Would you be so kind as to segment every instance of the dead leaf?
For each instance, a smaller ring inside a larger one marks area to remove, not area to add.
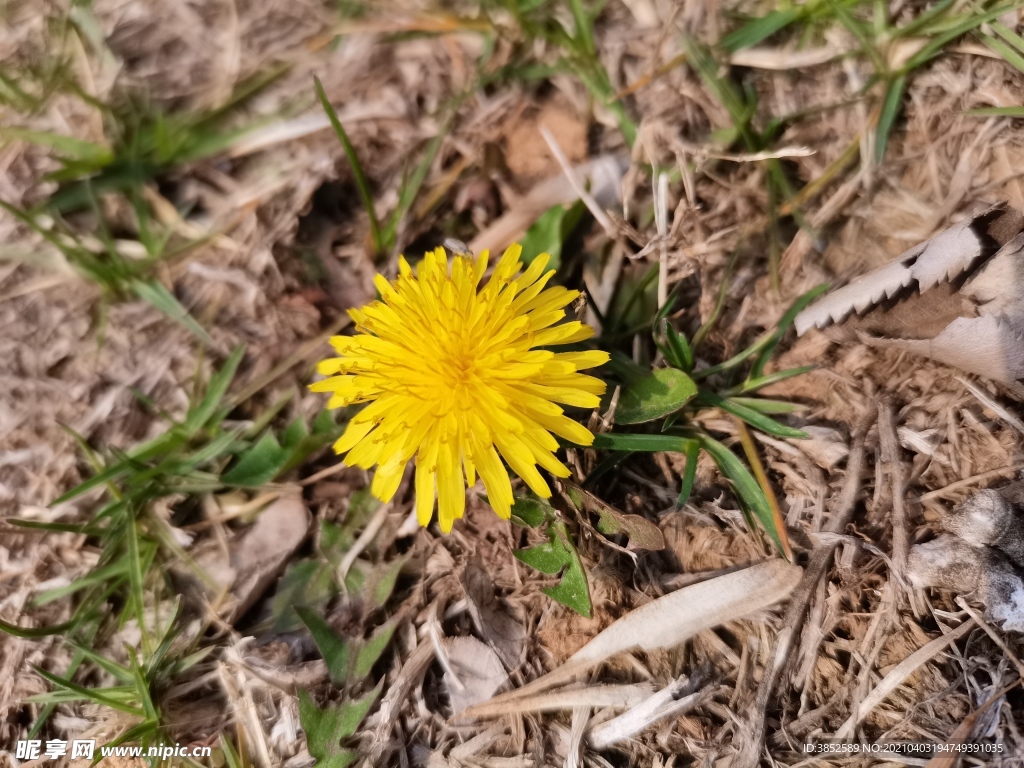
[[[846,458],[849,452],[848,444],[839,431],[833,428],[814,425],[808,425],[801,428],[809,436],[801,440],[791,440],[790,443],[798,448],[819,466],[830,470]]]
[[[501,662],[496,653],[489,647],[474,637],[463,636],[441,639],[441,646],[447,654],[447,664],[443,680],[449,694],[453,714],[458,714],[467,708],[490,698],[508,679]]]
[[[470,613],[477,630],[496,652],[507,670],[512,670],[519,666],[526,638],[526,630],[513,614],[506,602],[497,597],[494,584],[479,557],[475,557],[466,565],[460,580],[466,595]]]
[[[527,116],[511,125],[506,140],[505,161],[511,173],[518,177],[534,178],[551,172],[557,168],[556,162],[539,131],[541,126],[547,127],[556,137],[560,146],[564,149],[571,163],[583,162],[587,154],[587,124],[573,113],[571,106],[555,100],[545,103],[535,114]]]
[[[798,314],[795,323],[798,333],[839,323],[837,340],[860,340],[873,346],[899,348],[1013,386],[1024,376],[1024,214],[1001,202],[967,218],[908,251],[889,264],[860,277]]]
[[[598,530],[604,534],[624,534],[630,538],[626,549],[659,551],[665,548],[664,535],[658,526],[640,515],[624,513],[590,493],[575,485],[563,480],[562,484],[565,489],[565,497],[575,508],[599,515]]]
[[[993,704],[1022,682],[1020,677],[994,694],[962,721],[944,743],[945,750],[930,759],[924,768],[954,768],[962,753],[954,748],[958,745],[964,743],[971,734],[978,718],[982,714]]]
[[[197,563],[220,589],[229,588],[228,596],[220,612],[230,624],[243,615],[259,598],[280,574],[290,557],[307,536],[312,517],[299,494],[285,494],[261,511],[253,525],[227,545],[229,555],[226,559],[220,547],[205,549],[195,557]],[[214,600],[218,595],[211,592],[208,596]]]
[[[478,718],[502,716],[512,714],[564,711],[584,707],[619,710],[626,710],[639,705],[655,692],[649,683],[633,684],[596,684],[574,685],[555,691],[549,691],[508,699],[504,697],[474,707],[465,714]]]
[[[594,663],[626,650],[636,648],[647,651],[674,647],[701,631],[741,618],[785,599],[801,579],[803,568],[778,559],[773,559],[683,588],[652,601],[625,615],[599,634],[569,659],[569,663],[586,660]]]
[[[605,629],[561,666],[515,690],[510,691],[464,713],[464,717],[490,716],[507,710],[510,702],[528,699],[582,674],[597,664],[621,652],[638,649],[647,651],[675,647],[701,631],[748,616],[786,598],[799,582],[804,569],[779,559],[773,559],[688,586],[643,605]]]
[[[484,250],[496,251],[504,248],[523,234],[542,214],[553,206],[573,203],[579,198],[573,186],[562,172],[535,186],[509,210],[469,243],[470,250],[476,254]],[[620,201],[620,183],[628,163],[628,157],[606,154],[574,167],[574,173],[589,190],[592,197],[601,205],[607,208],[615,206]]]

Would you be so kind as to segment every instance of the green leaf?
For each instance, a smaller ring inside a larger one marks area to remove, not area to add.
[[[694,485],[700,446],[698,440],[692,440],[685,450],[685,464],[680,491],[677,501],[678,506],[682,507],[687,503],[692,491]]]
[[[287,427],[281,437],[281,443],[283,447],[293,450],[297,448],[305,438],[309,436],[309,430],[303,418],[299,416]]]
[[[875,164],[881,164],[884,158],[890,134],[902,104],[902,99],[906,84],[906,76],[902,75],[895,78],[887,84],[885,96],[875,135]]]
[[[662,332],[666,341],[668,353],[666,356],[671,364],[689,374],[692,370],[694,361],[692,349],[686,337],[675,329],[666,318],[661,321]]]
[[[754,19],[724,37],[720,42],[721,47],[730,53],[754,46],[786,27],[802,15],[803,7],[783,10],[775,10],[763,17]]]
[[[555,575],[561,573],[562,577],[558,585],[541,589],[545,594],[587,618],[591,617],[592,607],[586,575],[578,554],[570,539],[563,522],[552,522],[548,529],[549,541],[526,549],[513,551],[514,556],[522,562],[548,575]]]
[[[349,675],[351,660],[351,651],[350,644],[339,637],[320,615],[319,613],[306,606],[297,605],[294,609],[299,618],[310,632],[325,661],[331,682],[340,686],[345,685]]]
[[[386,649],[392,638],[398,623],[393,621],[380,626],[358,650],[352,669],[350,684],[355,684],[367,676]]]
[[[676,435],[659,435],[612,433],[596,434],[592,448],[619,451],[650,452],[666,452],[685,453],[689,445],[695,442],[695,439]]]
[[[370,573],[367,595],[372,605],[377,608],[384,607],[394,590],[399,575],[407,559],[400,556],[391,561],[377,567]]]
[[[558,269],[560,265],[562,246],[579,223],[585,210],[585,206],[582,201],[578,201],[567,209],[561,205],[556,205],[544,212],[527,231],[522,240],[523,260],[527,265],[539,254],[547,252],[550,256],[547,269]]]
[[[286,632],[295,630],[300,624],[294,608],[298,605],[313,607],[323,606],[338,591],[334,581],[334,569],[328,564],[319,559],[306,559],[290,564],[279,582],[278,587],[271,600],[272,627],[275,632]]]
[[[628,385],[622,393],[615,414],[615,422],[621,424],[637,424],[651,421],[677,411],[697,394],[697,386],[684,371],[674,368],[655,369],[647,376]]]
[[[278,476],[282,475],[301,465],[304,461],[314,453],[335,441],[340,434],[340,430],[336,425],[331,433],[315,432],[302,438],[294,448],[289,448],[289,455],[287,459],[279,469]]]
[[[314,434],[334,434],[339,428],[335,416],[335,412],[325,408],[317,416],[314,420],[312,430]]]
[[[307,748],[311,756],[317,759],[316,768],[344,768],[359,759],[359,752],[341,746],[341,741],[353,736],[381,691],[380,685],[361,699],[347,701],[337,706],[324,709],[317,707],[308,693],[303,690],[299,690],[299,706],[300,722],[307,738]]]
[[[329,101],[318,77],[314,76],[315,88],[322,107],[327,115],[337,137],[351,166],[355,183],[369,218],[371,240],[376,253],[381,253],[384,249],[379,222],[369,184],[360,162],[358,156],[333,107]]]
[[[554,517],[554,512],[551,506],[545,502],[535,498],[526,496],[515,497],[512,509],[512,522],[523,527],[537,527]]]
[[[148,281],[140,280],[133,280],[130,285],[133,292],[140,298],[146,301],[168,317],[181,325],[191,332],[205,344],[212,345],[213,341],[205,329],[188,312],[165,286],[157,280],[153,279]]]
[[[244,487],[253,487],[262,485],[272,480],[278,473],[287,461],[291,452],[281,446],[272,432],[268,430],[258,442],[242,456],[234,467],[222,476],[222,481],[228,485]]]
[[[113,155],[110,149],[102,145],[55,133],[12,127],[0,129],[0,138],[11,138],[54,149],[67,158],[76,160],[98,169],[113,162]]]
[[[801,439],[809,437],[806,433],[800,430],[783,425],[760,412],[730,398],[723,398],[713,392],[702,391],[696,401],[702,405],[719,408],[738,417],[752,426],[766,433],[780,437]]]
[[[349,549],[355,541],[357,531],[365,526],[372,515],[379,507],[381,502],[372,495],[370,488],[366,488],[351,494],[346,515],[340,529],[338,537],[335,543],[335,548],[343,553]]]
[[[783,543],[775,527],[774,517],[769,504],[756,480],[735,454],[730,451],[725,445],[705,435],[701,435],[699,439],[701,445],[710,455],[724,475],[731,481],[736,492],[744,506],[751,511],[774,542],[781,553],[784,549]]]

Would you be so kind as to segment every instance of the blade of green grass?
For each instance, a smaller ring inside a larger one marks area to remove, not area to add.
[[[906,85],[906,75],[901,75],[894,78],[887,83],[886,90],[878,123],[875,134],[875,162],[880,165],[884,158],[891,131],[902,106],[902,100]]]
[[[741,461],[723,444],[706,435],[701,435],[699,438],[701,446],[709,453],[724,475],[731,481],[736,492],[742,502],[753,514],[781,552],[785,550],[782,539],[775,527],[774,515],[758,483]]]
[[[1009,3],[989,10],[983,13],[963,15],[949,27],[935,34],[923,48],[905,62],[899,73],[907,74],[932,58],[948,43],[958,37],[984,24],[992,22],[1007,12],[1014,11],[1018,8],[1019,3]]]
[[[963,114],[970,116],[995,116],[1018,117],[1024,117],[1024,106],[1009,106],[1005,107],[981,108],[966,111]]]
[[[76,684],[71,681],[57,676],[40,667],[34,666],[35,671],[42,677],[53,685],[77,696],[77,700],[91,701],[97,704],[109,707],[133,716],[145,717],[144,711],[138,707],[126,703],[119,698],[115,698],[109,693],[114,693],[107,688],[108,694],[99,693],[99,689],[90,689]]]
[[[682,478],[680,492],[677,501],[677,505],[681,507],[685,506],[692,492],[695,481],[697,464],[700,448],[700,443],[696,440],[691,440],[685,451],[685,463],[684,472]]]
[[[755,378],[760,377],[763,370],[778,344],[794,322],[797,315],[828,289],[828,284],[822,284],[806,292],[797,298],[780,319],[775,329],[760,352],[748,378]]]
[[[755,410],[728,398],[723,398],[713,392],[702,391],[694,401],[704,405],[719,408],[741,419],[757,429],[768,434],[783,438],[794,438],[799,439],[809,437],[805,432],[781,424],[767,416]]]
[[[146,301],[164,314],[190,331],[205,344],[212,345],[213,340],[206,331],[163,284],[156,279],[146,280],[135,280],[131,282],[131,290],[140,298]]]
[[[729,53],[735,53],[740,50],[754,46],[793,23],[803,14],[803,8],[793,8],[782,10],[773,10],[763,17],[753,19],[724,37],[719,43],[722,48]]]
[[[1024,58],[1018,50],[999,39],[979,33],[979,37],[985,45],[998,54],[1005,60],[1020,71],[1024,71]]]
[[[330,121],[336,135],[341,143],[353,173],[354,180],[369,218],[371,240],[376,253],[382,253],[384,249],[380,226],[369,184],[354,148],[338,117],[336,112],[327,97],[319,78],[314,75],[314,82],[316,91],[321,104]]]
[[[53,149],[68,157],[99,169],[113,161],[113,155],[110,149],[99,144],[55,133],[12,127],[0,128],[0,138],[12,138]]]
[[[592,447],[598,449],[617,451],[648,452],[667,452],[686,453],[689,445],[693,443],[696,439],[673,435],[659,435],[608,433],[596,435]]]
[[[772,524],[770,528],[766,527],[770,532],[774,532],[777,543],[781,544],[782,554],[792,563],[793,557],[784,523],[774,491],[771,486],[765,473],[752,438],[742,421],[735,419],[736,424],[739,434],[741,443],[749,464],[772,514]]]

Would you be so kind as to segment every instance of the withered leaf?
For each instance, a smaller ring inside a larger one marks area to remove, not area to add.
[[[442,638],[441,644],[447,656],[448,666],[443,679],[448,692],[453,713],[456,714],[473,705],[489,699],[500,687],[508,682],[508,677],[496,653],[489,647],[474,637],[465,636],[461,637]]]
[[[220,588],[229,587],[229,596],[221,611],[229,623],[234,622],[252,606],[280,574],[290,557],[307,536],[312,517],[299,494],[288,494],[279,498],[261,511],[255,523],[229,545],[230,560],[226,562],[219,547],[207,549],[196,555],[196,561]],[[217,594],[210,594],[209,598],[215,598]]]
[[[860,340],[870,345],[903,349],[1012,386],[1024,376],[1024,214],[1000,202],[972,215],[898,257],[891,263],[863,275],[800,313],[794,321],[799,334],[840,323],[833,335],[839,340]]]
[[[518,667],[526,639],[526,631],[522,624],[517,620],[505,602],[495,595],[495,586],[480,557],[475,557],[465,566],[460,580],[465,592],[471,617],[477,630],[496,652],[506,669],[512,670]]]
[[[597,527],[600,532],[608,535],[621,533],[627,535],[629,539],[627,550],[646,550],[657,551],[665,548],[665,539],[658,526],[640,515],[624,513],[591,493],[573,484],[563,480],[562,484],[565,489],[565,497],[575,507],[599,516]]]

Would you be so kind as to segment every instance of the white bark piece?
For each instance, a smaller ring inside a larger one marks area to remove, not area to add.
[[[593,728],[587,736],[587,743],[594,749],[601,750],[632,737],[654,724],[670,717],[677,717],[685,711],[691,708],[706,695],[702,690],[687,695],[679,696],[687,688],[689,681],[684,677],[658,691],[626,712]]]

